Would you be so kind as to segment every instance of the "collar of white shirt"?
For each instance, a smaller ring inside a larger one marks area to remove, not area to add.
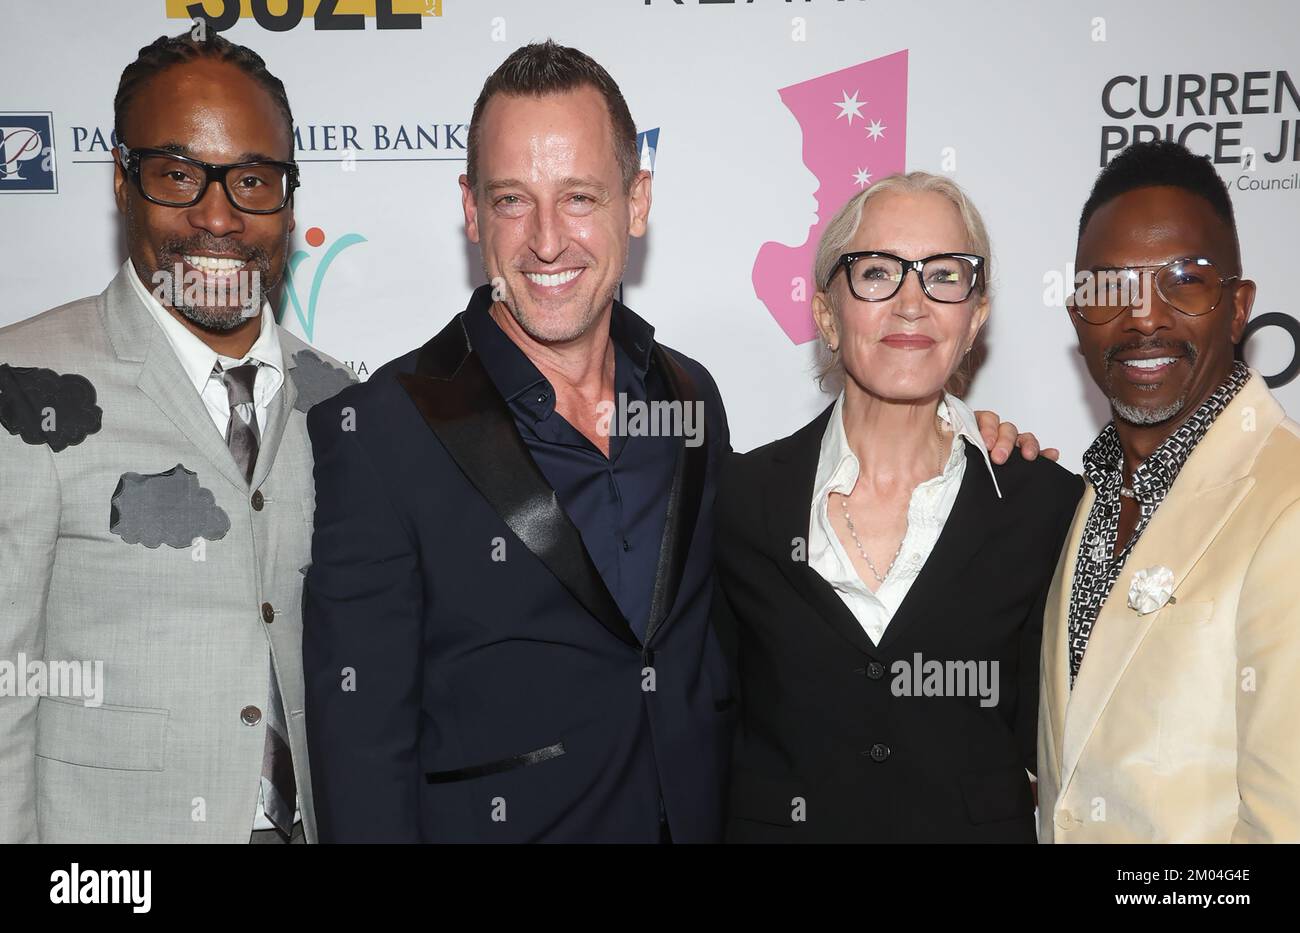
[[[263,304],[259,334],[243,360],[235,361],[222,357],[183,325],[147,290],[136,272],[132,260],[128,258],[123,266],[138,296],[162,329],[196,391],[201,395],[219,359],[223,361],[223,367],[255,361],[261,363],[254,389],[255,405],[265,407],[283,384],[284,372],[283,354],[273,313],[268,302]]]
[[[813,504],[823,502],[831,492],[849,494],[855,486],[860,470],[858,458],[849,444],[843,421],[844,395],[842,391],[835,404],[827,429],[823,435],[814,487]],[[957,434],[942,475],[947,478],[966,454],[960,438],[968,439],[981,454],[998,496],[1002,497],[990,459],[973,412],[962,400],[946,392],[936,409],[939,416]]]

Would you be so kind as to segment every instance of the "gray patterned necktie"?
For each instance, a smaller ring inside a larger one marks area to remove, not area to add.
[[[270,671],[271,693],[268,712],[261,781],[264,813],[282,833],[288,835],[292,833],[296,804],[296,784],[282,699],[273,662]],[[252,363],[221,370],[220,375],[228,394],[230,417],[226,433],[226,443],[247,481],[251,483],[260,443],[260,435],[253,394],[258,364]]]
[[[225,440],[237,464],[241,469],[247,482],[251,482],[259,448],[260,438],[253,393],[258,364],[252,363],[233,367],[219,372],[226,388],[229,402],[230,415]]]

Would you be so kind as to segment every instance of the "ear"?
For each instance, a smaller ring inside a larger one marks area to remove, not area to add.
[[[1235,346],[1241,342],[1252,309],[1256,294],[1256,283],[1252,280],[1242,279],[1234,291],[1233,310],[1231,325],[1232,342]]]
[[[1084,326],[1091,327],[1094,325],[1086,325],[1077,313],[1073,310],[1073,299],[1067,298],[1065,305],[1066,315],[1070,322],[1076,333],[1076,350],[1081,356],[1084,355],[1083,344]]]
[[[990,313],[990,303],[987,297],[982,296],[972,315],[967,340],[967,347],[972,347],[980,331],[986,322]]]
[[[125,172],[120,163],[115,157],[114,162],[113,189],[114,193],[114,199],[119,213],[125,215],[127,206],[128,190],[128,183]]]
[[[462,206],[464,215],[466,234],[469,241],[477,244],[480,240],[478,221],[478,207],[474,192],[469,184],[467,175],[463,174],[458,177],[462,196]]]
[[[832,346],[839,347],[838,323],[827,293],[818,291],[814,295],[812,303],[814,321],[823,340]]]
[[[646,232],[652,197],[652,177],[649,171],[643,169],[638,172],[633,181],[629,194],[630,217],[629,234],[634,237],[642,237]]]

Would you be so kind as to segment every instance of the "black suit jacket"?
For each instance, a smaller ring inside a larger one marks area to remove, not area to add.
[[[713,489],[729,442],[724,411],[713,380],[699,364],[656,343],[651,356],[677,400],[704,404],[705,443],[679,453],[645,644],[639,642],[593,565],[578,533],[526,449],[510,411],[475,354],[458,314],[437,337],[312,410],[307,421],[315,455],[316,525],[305,601],[303,642],[307,725],[317,820],[321,841],[660,841],[660,799],[674,841],[719,840],[733,707],[724,659],[707,621],[713,585]],[[490,301],[490,291],[480,288],[470,303]]]
[[[806,562],[810,507],[821,442],[833,406],[797,433],[745,455],[732,455],[726,467],[718,505],[719,631],[738,679],[741,713],[728,806],[727,841],[1019,841],[1034,842],[1033,799],[1025,769],[1034,770],[1042,605],[1083,484],[1081,479],[1047,460],[1025,461],[1017,454],[994,470],[1004,498],[999,500],[982,458],[969,443],[963,482],[939,541],[876,647],[835,592]],[[947,687],[948,696],[896,696],[930,660],[983,663],[990,676],[997,661],[998,703],[983,706],[974,688]]]

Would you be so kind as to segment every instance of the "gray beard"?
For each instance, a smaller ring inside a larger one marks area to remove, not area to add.
[[[219,333],[224,333],[234,330],[250,319],[242,314],[242,309],[229,307],[216,309],[199,306],[180,305],[172,305],[184,318],[206,330]]]
[[[568,331],[557,334],[543,334],[534,325],[525,312],[521,303],[515,300],[514,296],[507,294],[504,303],[523,331],[534,340],[540,343],[565,343],[577,339],[587,332],[598,317],[601,310],[613,301],[617,293],[617,283],[604,295],[597,295],[589,310],[588,316],[578,322]]]
[[[1147,426],[1161,423],[1174,417],[1182,411],[1186,403],[1186,393],[1171,404],[1160,408],[1144,408],[1127,405],[1114,396],[1109,396],[1109,401],[1114,414],[1127,423],[1138,426]],[[1114,378],[1113,357],[1119,348],[1113,348],[1106,354],[1105,361],[1108,368],[1106,389],[1110,389]],[[1197,348],[1189,342],[1183,342],[1183,347],[1188,358],[1189,365],[1194,367],[1199,354]],[[1168,345],[1168,341],[1162,341],[1160,345]]]
[[[1122,420],[1130,424],[1140,426],[1147,426],[1161,423],[1174,417],[1181,412],[1186,402],[1185,395],[1169,405],[1159,408],[1141,408],[1128,405],[1112,397],[1110,403],[1114,414]]]

